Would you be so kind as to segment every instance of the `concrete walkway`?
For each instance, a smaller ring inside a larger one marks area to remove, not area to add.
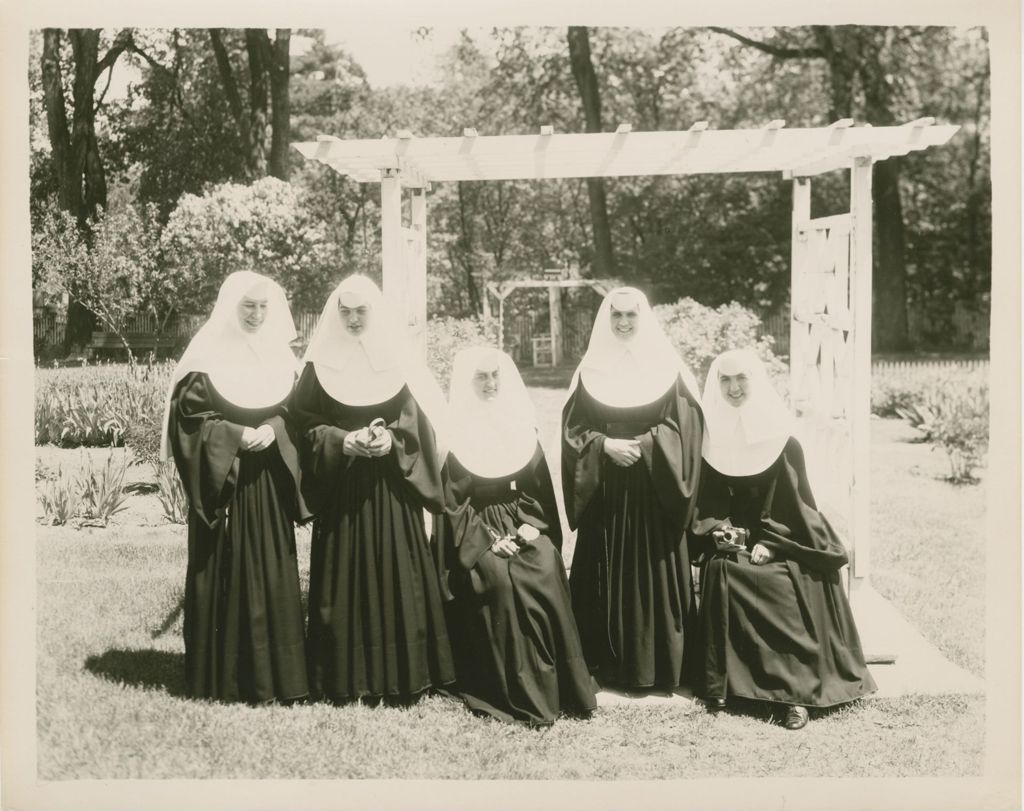
[[[936,647],[922,637],[891,603],[869,586],[856,589],[851,599],[861,640],[869,661],[876,658],[895,659],[892,664],[868,664],[879,690],[869,698],[888,698],[909,695],[966,694],[983,694],[986,688],[983,680],[947,660]],[[696,706],[697,702],[687,687],[674,692],[642,695],[604,689],[597,691],[598,706],[630,705],[670,705],[684,707]]]

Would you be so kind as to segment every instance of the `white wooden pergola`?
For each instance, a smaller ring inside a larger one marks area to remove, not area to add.
[[[412,336],[425,346],[426,304],[426,191],[437,182],[736,173],[779,173],[793,184],[790,400],[800,419],[803,442],[819,500],[846,517],[853,589],[867,585],[870,557],[869,484],[872,270],[872,163],[946,143],[959,128],[924,117],[901,126],[856,126],[847,118],[825,127],[787,129],[780,119],[756,129],[712,130],[705,121],[680,131],[635,132],[623,124],[613,133],[555,134],[550,126],[533,135],[482,136],[467,128],[461,137],[416,137],[405,131],[380,139],[342,140],[329,136],[293,145],[308,159],[318,161],[358,182],[381,184],[383,292],[405,316]],[[837,169],[851,172],[850,212],[828,217],[810,217],[810,178]],[[403,188],[411,193],[410,222],[403,225],[402,205]]]

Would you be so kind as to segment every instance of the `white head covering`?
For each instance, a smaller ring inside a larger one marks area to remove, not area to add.
[[[374,282],[367,277],[356,274],[345,278],[327,299],[303,359],[313,364],[319,383],[327,394],[338,402],[353,406],[364,406],[386,402],[407,384],[418,405],[424,410],[434,429],[439,449],[447,447],[447,407],[439,386],[409,341],[405,328],[394,315],[392,308]],[[358,336],[351,335],[342,321],[338,305],[341,298],[354,304],[365,304],[369,311],[366,325]]]
[[[724,352],[714,360],[707,375],[703,399],[705,430],[702,447],[703,458],[718,471],[728,476],[748,476],[762,472],[774,463],[794,430],[794,421],[787,407],[770,382],[763,362],[749,348]],[[734,375],[746,373],[748,384],[748,396],[740,406],[733,406],[723,397],[718,374]]]
[[[535,409],[512,357],[492,347],[478,346],[462,350],[455,356],[449,394],[450,415],[453,431],[451,451],[470,472],[485,478],[498,478],[516,473],[528,464],[535,453],[538,441]],[[479,369],[495,369],[499,369],[499,386],[497,395],[491,400],[480,399],[474,388],[474,374]]]
[[[230,403],[243,408],[264,408],[281,402],[290,394],[299,364],[289,344],[297,336],[284,289],[273,280],[252,271],[239,271],[229,274],[222,284],[212,314],[192,339],[173,372],[166,397],[160,458],[167,458],[170,454],[167,437],[171,395],[180,381],[190,372],[204,372],[220,395]],[[264,291],[267,297],[267,311],[260,329],[254,333],[246,332],[239,322],[238,305],[251,291],[259,295]]]
[[[699,391],[696,380],[665,334],[643,293],[633,287],[621,287],[610,291],[603,301],[595,318],[589,345],[570,386],[570,396],[580,379],[590,394],[601,403],[614,407],[633,407],[653,402],[663,395],[680,375],[695,400],[699,400]],[[633,336],[625,340],[614,332],[611,325],[611,306],[614,298],[618,309],[636,307],[639,312]]]

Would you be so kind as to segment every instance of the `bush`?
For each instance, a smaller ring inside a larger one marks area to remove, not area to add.
[[[51,525],[66,525],[78,512],[80,499],[78,484],[74,479],[65,474],[63,470],[59,469],[55,475],[47,477],[40,494],[45,522]]]
[[[125,508],[125,503],[128,497],[124,490],[124,482],[127,462],[123,461],[119,468],[115,468],[113,462],[113,453],[108,458],[104,467],[96,471],[90,461],[83,472],[79,481],[79,493],[81,501],[82,526],[106,527],[110,517]]]
[[[157,473],[158,496],[166,519],[171,523],[182,524],[187,523],[188,506],[183,486],[173,460],[164,460],[153,463]]]
[[[710,308],[689,298],[683,298],[673,304],[656,305],[653,309],[667,335],[701,385],[704,381],[712,361],[721,353],[732,349],[751,348],[764,361],[769,374],[780,393],[785,396],[788,390],[788,366],[773,352],[771,336],[757,337],[762,322],[757,314],[735,302]]]
[[[497,347],[497,329],[494,323],[489,331],[479,318],[458,319],[450,317],[429,319],[427,330],[427,364],[441,386],[443,391],[447,392],[454,355],[461,349],[475,345],[486,344]]]
[[[923,386],[914,403],[898,409],[900,415],[923,435],[933,448],[945,450],[950,464],[950,481],[957,483],[969,483],[977,481],[972,472],[981,465],[988,445],[989,425],[988,387],[984,380],[946,379]]]

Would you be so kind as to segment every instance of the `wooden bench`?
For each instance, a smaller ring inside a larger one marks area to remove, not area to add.
[[[151,333],[137,332],[129,332],[124,335],[133,352],[167,350],[173,349],[177,339],[172,335],[157,336]],[[125,347],[120,338],[114,333],[102,331],[92,331],[89,346],[90,350],[111,351],[124,351]]]

